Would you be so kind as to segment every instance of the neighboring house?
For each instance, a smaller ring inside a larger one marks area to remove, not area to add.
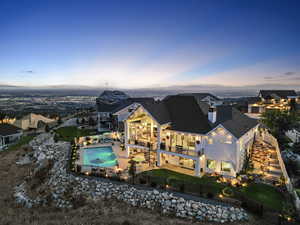
[[[296,143],[300,141],[300,130],[299,128],[295,128],[295,129],[287,131],[286,134],[287,137],[291,139],[293,143]]]
[[[33,129],[40,131],[38,130],[44,130],[46,126],[47,125],[51,126],[50,127],[56,123],[56,120],[52,119],[50,119],[41,115],[31,113],[17,120],[12,124],[24,130],[28,130]]]
[[[6,123],[1,123],[0,126],[0,149],[2,149],[13,143],[14,143],[18,140],[19,140],[22,135],[22,129],[19,128],[13,125]]]
[[[155,102],[154,98],[148,97],[142,97],[138,98],[129,98],[122,102],[123,103],[112,112],[115,120],[115,129],[119,131],[124,131],[124,122],[131,112],[135,110],[136,108],[142,104],[149,103],[153,103]]]
[[[107,90],[102,92],[100,96],[96,99],[97,116],[98,124],[98,131],[106,130],[110,130],[113,126],[113,122],[112,113],[113,112],[123,104],[122,102],[130,97],[123,92],[119,91],[107,91]]]
[[[223,105],[212,107],[206,103],[198,101],[192,96],[186,96],[177,95],[173,96],[169,96],[162,101],[150,104],[143,103],[134,110],[130,114],[125,121],[125,149],[128,157],[133,157],[138,154],[150,152],[150,157],[159,167],[164,166],[170,169],[183,169],[191,171],[194,175],[198,176],[208,173],[217,173],[234,177],[243,168],[245,159],[253,142],[255,134],[258,130],[258,121],[250,118],[231,106]]]
[[[215,96],[209,93],[182,93],[177,95],[182,96],[191,96],[195,97],[195,99],[199,102],[205,102],[211,106],[214,106],[223,104],[222,100]]]
[[[292,103],[294,103],[296,108],[299,103],[299,99],[298,94],[293,90],[261,90],[258,95],[258,99],[255,99],[255,101],[249,101],[248,106],[248,114],[258,114],[258,115],[266,111],[267,110],[290,110],[290,107]]]

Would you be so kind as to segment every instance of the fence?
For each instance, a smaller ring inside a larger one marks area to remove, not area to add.
[[[277,139],[268,132],[266,131],[264,134],[264,140],[270,144],[275,147],[278,159],[281,169],[282,172],[285,179],[285,182],[287,189],[294,199],[296,208],[299,210],[300,210],[300,200],[292,184],[286,169],[284,162],[282,158],[281,153]]]

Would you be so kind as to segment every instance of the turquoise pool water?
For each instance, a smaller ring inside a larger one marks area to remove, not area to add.
[[[111,147],[107,146],[109,147],[103,147],[87,148],[83,149],[83,162],[85,166],[105,167],[113,167],[117,165],[117,158],[113,151]]]

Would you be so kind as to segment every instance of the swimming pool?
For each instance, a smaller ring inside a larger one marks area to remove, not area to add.
[[[117,165],[117,158],[112,149],[110,146],[106,146],[108,147],[104,147],[84,148],[83,151],[83,162],[84,166],[106,167],[113,167]]]

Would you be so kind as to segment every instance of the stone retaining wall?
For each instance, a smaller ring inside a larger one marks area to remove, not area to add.
[[[127,184],[118,184],[110,182],[105,182],[98,179],[93,179],[77,176],[67,173],[67,166],[68,156],[70,149],[70,144],[65,142],[54,143],[53,138],[49,133],[48,137],[44,135],[37,137],[30,142],[34,152],[31,162],[35,164],[37,168],[43,168],[43,162],[47,159],[54,159],[54,164],[49,173],[49,177],[45,182],[45,186],[49,189],[48,191],[55,206],[61,208],[72,208],[73,204],[72,200],[82,196],[91,201],[97,201],[103,199],[115,199],[126,202],[132,206],[147,208],[152,210],[159,209],[162,213],[175,215],[178,217],[194,219],[201,221],[214,221],[223,223],[225,222],[242,221],[248,219],[248,215],[242,208],[226,206],[219,204],[211,204],[199,201],[190,200],[175,196],[171,193],[159,191],[155,189],[151,190],[142,190]],[[29,199],[26,195],[26,186],[24,183],[16,187],[15,192],[16,201],[23,204],[27,207],[33,207],[36,205],[47,205],[46,196],[37,196],[36,199]]]

